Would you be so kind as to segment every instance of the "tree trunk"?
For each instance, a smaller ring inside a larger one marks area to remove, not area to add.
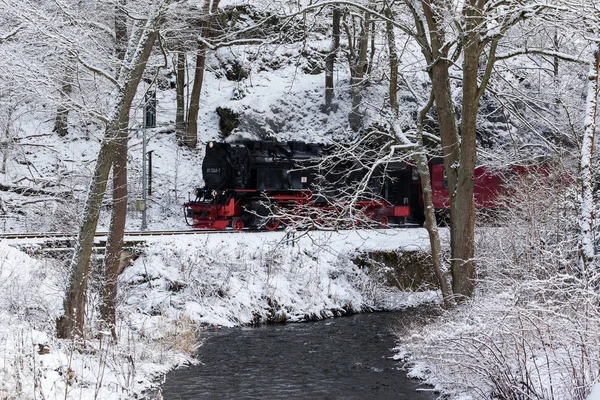
[[[389,19],[386,23],[386,32],[388,45],[390,73],[389,88],[389,100],[391,109],[396,119],[398,116],[398,102],[397,98],[398,82],[398,57],[395,40],[394,26],[391,20],[393,19],[393,15],[389,7],[384,15]]]
[[[183,50],[177,53],[176,80],[176,136],[178,143],[183,144],[183,139],[185,135],[185,97],[184,92],[186,72],[186,56]]]
[[[115,318],[115,309],[117,293],[117,280],[119,273],[120,261],[126,220],[127,204],[127,150],[128,144],[127,129],[121,129],[118,136],[112,169],[113,173],[113,204],[108,237],[104,260],[104,268],[105,280],[102,294],[103,300],[101,308],[101,316],[104,323],[111,331],[112,335],[116,341]],[[125,0],[121,0],[115,10],[116,56],[122,64],[126,53],[127,34],[126,23],[126,15],[120,7],[125,4]],[[129,115],[121,114],[124,120],[119,121],[119,126],[129,126]]]
[[[444,308],[448,309],[453,306],[452,293],[451,289],[443,273],[442,266],[441,246],[439,234],[433,202],[433,195],[429,165],[424,144],[423,133],[424,129],[423,124],[425,117],[433,105],[434,97],[432,96],[427,104],[420,110],[417,122],[418,135],[417,137],[419,149],[412,157],[416,164],[421,182],[422,190],[422,198],[424,207],[425,221],[424,226],[428,233],[431,251],[433,271],[441,290],[443,300]],[[390,58],[390,83],[389,87],[390,105],[394,118],[398,117],[397,89],[398,81],[398,60],[395,42],[394,27],[391,22],[393,15],[389,7],[385,14],[390,21],[386,21],[386,33]],[[405,144],[411,143],[404,137],[407,140],[400,140]],[[395,137],[402,137],[397,131]]]
[[[127,135],[126,137],[127,130],[122,130],[121,133],[126,133],[118,138],[118,142],[116,148],[115,160],[113,164],[113,206],[107,243],[104,260],[105,280],[103,294],[103,303],[101,309],[101,315],[102,319],[116,340],[115,322],[115,312],[117,292],[117,280],[120,273],[120,264],[126,220],[127,204]],[[129,121],[123,121],[122,126],[127,126]]]
[[[340,45],[340,10],[338,6],[333,9],[332,26],[332,41],[329,53],[327,55],[325,65],[325,111],[329,111],[333,100],[335,96],[334,93],[334,69],[336,56]]]
[[[371,46],[368,63],[366,67],[366,72],[369,76],[371,75],[373,70],[374,60],[377,48],[375,38],[376,40],[376,25],[375,21],[371,18],[371,25],[370,29],[371,35]]]
[[[204,73],[205,69],[206,55],[208,48],[205,41],[199,42],[197,53],[194,80],[190,97],[190,103],[188,112],[186,137],[184,139],[184,144],[193,149],[197,143],[197,122],[200,102],[200,98],[203,82]],[[205,8],[205,19],[202,28],[202,36],[204,40],[210,39],[212,15],[218,10],[219,0],[205,0],[204,10]]]
[[[6,174],[7,168],[7,163],[9,156],[10,151],[13,146],[13,140],[11,136],[11,126],[13,118],[13,114],[16,106],[12,106],[8,107],[7,114],[5,120],[3,140],[0,141],[0,147],[3,148],[2,164],[0,166],[0,173]]]
[[[444,308],[448,309],[452,307],[453,303],[452,298],[452,292],[442,270],[441,244],[440,243],[439,230],[437,225],[433,201],[430,172],[427,158],[423,152],[412,156],[417,165],[422,187],[422,196],[424,207],[425,218],[424,227],[428,232],[432,258],[433,271],[439,284],[443,300]],[[421,147],[423,149],[422,134],[419,139]]]
[[[61,138],[68,134],[68,121],[69,109],[67,103],[72,91],[72,84],[73,74],[71,65],[67,65],[64,76],[64,80],[61,87],[60,96],[62,100],[57,108],[55,121],[53,129]],[[74,63],[76,62],[69,57],[70,62]]]
[[[442,11],[436,3],[432,9],[428,0],[423,0],[422,5],[430,35],[430,47],[431,53],[423,52],[426,62],[430,65],[429,70],[438,118],[444,163],[448,179],[449,192],[453,194],[456,184],[456,171],[454,167],[459,157],[459,138],[451,91],[449,70],[451,63],[444,48],[445,40],[445,33],[442,27],[438,25],[438,21],[443,21],[442,16],[435,14],[434,10]]]
[[[79,233],[70,266],[70,276],[64,303],[64,314],[57,319],[57,336],[61,338],[69,338],[83,335],[87,286],[89,275],[90,260],[95,232],[99,216],[100,208],[115,151],[115,136],[119,129],[116,122],[107,127],[106,131],[97,160],[84,211],[84,218]]]
[[[553,59],[553,72],[555,81],[558,81],[559,73],[559,58],[555,56]],[[557,31],[555,30],[553,38],[553,49],[558,53],[560,50],[560,45]]]
[[[197,137],[198,131],[197,127],[199,108],[200,96],[203,83],[203,79],[205,67],[206,55],[206,45],[201,42],[197,51],[196,60],[196,64],[193,84],[190,97],[190,103],[188,112],[187,127],[187,131],[183,141],[183,144],[190,148],[195,148],[197,143]]]
[[[594,234],[594,198],[593,159],[594,143],[598,102],[599,79],[598,75],[600,66],[600,44],[594,51],[593,58],[588,75],[589,80],[587,93],[584,132],[582,140],[580,166],[581,186],[582,200],[581,200],[579,220],[580,229],[579,258],[580,267],[586,275],[595,272],[591,267],[595,257]]]
[[[362,115],[360,111],[360,107],[362,102],[362,96],[367,66],[367,56],[369,44],[370,26],[371,22],[370,13],[365,12],[365,16],[359,42],[359,51],[358,58],[352,67],[353,67],[355,71],[352,75],[351,81],[352,91],[352,108],[348,118],[350,125],[353,130],[358,130],[362,122]]]
[[[115,6],[115,19],[114,23],[115,31],[115,55],[117,62],[115,78],[119,80],[119,73],[126,55],[128,39],[127,26],[127,15],[123,7],[126,5],[126,0],[118,0]]]
[[[465,6],[464,11],[466,24],[463,60],[463,75],[461,121],[460,128],[460,151],[456,185],[451,194],[452,198],[451,203],[451,267],[453,291],[458,301],[472,297],[475,287],[476,272],[474,256],[474,228],[475,218],[474,189],[474,175],[476,160],[476,131],[480,92],[478,81],[479,58],[482,50],[479,29],[483,22],[482,10],[477,9],[476,1],[470,0],[470,6]]]
[[[434,209],[430,173],[428,161],[423,143],[423,127],[422,122],[428,110],[431,106],[431,101],[420,111],[419,120],[417,121],[418,135],[418,147],[412,157],[416,164],[421,181],[422,189],[422,197],[424,206],[425,220],[424,226],[427,231],[429,236],[432,259],[433,271],[439,284],[444,304],[444,308],[448,309],[453,306],[452,293],[449,285],[443,273],[442,268],[441,246],[438,228]],[[412,144],[401,132],[399,127],[394,123],[392,127],[395,136],[403,145]]]
[[[476,121],[480,91],[477,75],[480,55],[482,50],[477,24],[481,22],[481,10],[475,10],[475,4],[465,5],[464,9],[466,23],[464,45],[463,76],[463,96],[460,131],[460,139],[451,95],[448,56],[443,49],[445,42],[444,30],[440,24],[443,20],[443,7],[438,4],[424,0],[422,3],[431,39],[431,54],[423,53],[430,64],[430,73],[439,121],[442,149],[450,196],[451,224],[450,222],[452,288],[458,302],[472,296],[475,286],[474,235],[474,222],[475,210],[473,198],[474,171],[476,156]]]
[[[95,232],[110,170],[116,157],[120,137],[126,136],[128,125],[122,121],[128,121],[129,111],[151,51],[158,34],[158,29],[169,0],[165,0],[157,6],[157,11],[146,22],[143,32],[138,39],[130,42],[129,49],[141,49],[135,52],[131,51],[133,59],[125,63],[120,74],[120,85],[111,117],[106,129],[99,153],[84,210],[83,221],[81,225],[75,249],[70,265],[70,275],[64,303],[64,315],[57,319],[57,335],[62,338],[70,338],[77,335],[82,336],[84,332],[84,323],[87,287],[90,270],[90,260]],[[130,69],[125,67],[129,65],[134,66]]]

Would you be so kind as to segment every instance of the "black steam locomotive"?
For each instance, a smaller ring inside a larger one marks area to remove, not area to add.
[[[208,142],[202,168],[205,186],[195,190],[195,199],[184,204],[187,224],[195,228],[222,230],[230,227],[239,231],[245,228],[274,230],[283,225],[290,225],[302,227],[339,227],[353,225],[367,225],[386,226],[407,221],[419,210],[419,186],[414,169],[404,163],[390,163],[384,167],[367,168],[363,162],[343,159],[333,146],[295,141],[281,142],[241,140],[232,143]]]

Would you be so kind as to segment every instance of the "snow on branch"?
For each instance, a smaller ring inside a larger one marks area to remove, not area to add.
[[[26,196],[44,195],[47,196],[59,196],[67,198],[72,197],[73,193],[66,191],[60,192],[44,190],[45,189],[22,186],[0,184],[0,191],[5,191],[17,193]]]
[[[586,61],[576,56],[571,55],[567,53],[545,49],[539,48],[523,48],[521,49],[517,49],[501,54],[496,55],[496,60],[501,60],[510,58],[521,55],[528,54],[534,54],[543,55],[551,57],[555,57],[562,60],[567,61],[583,64],[587,63]]]
[[[37,198],[25,201],[20,203],[20,206],[28,205],[38,203],[55,201],[53,202],[65,203],[65,200],[61,198],[55,197],[47,197],[45,198]]]
[[[409,27],[387,16],[368,6],[351,1],[341,0],[329,0],[308,5],[298,11],[287,16],[289,18],[296,16],[305,14],[307,12],[317,9],[321,9],[328,6],[338,6],[342,5],[355,8],[362,11],[370,14],[385,22],[388,22],[408,35],[412,37],[416,36],[414,31]]]
[[[111,74],[89,64],[84,60],[80,57],[79,52],[68,48],[68,52],[75,57],[82,66],[90,71],[103,77],[118,87],[119,83],[111,76]]]

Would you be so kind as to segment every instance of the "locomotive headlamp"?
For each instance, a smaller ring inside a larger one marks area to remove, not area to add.
[[[217,191],[213,189],[211,193],[213,197],[215,197],[219,194],[218,193]]]
[[[209,142],[209,148],[213,148],[214,146],[214,142],[210,141],[212,142]]]

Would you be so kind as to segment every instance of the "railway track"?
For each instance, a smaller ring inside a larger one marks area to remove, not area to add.
[[[50,232],[36,232],[32,233],[0,233],[0,240],[4,239],[8,240],[45,239],[70,239],[74,240],[77,236],[77,234],[70,233]],[[194,230],[174,231],[163,230],[159,231],[125,231],[125,237],[143,237],[164,236],[187,235],[206,234],[210,233],[215,234],[236,232],[232,230],[223,231],[207,230]],[[108,237],[108,232],[96,232],[95,235],[96,240]]]
[[[0,233],[0,240],[5,240],[12,245],[31,255],[39,255],[63,257],[71,254],[75,245],[77,235],[72,233],[50,232],[34,232],[32,233]],[[185,235],[195,235],[213,233],[229,233],[235,231],[202,231],[196,230],[174,231],[160,230],[162,231],[129,231],[125,232],[123,247],[124,250],[133,251],[139,251],[139,247],[143,246],[146,239],[152,237],[176,236]],[[96,232],[94,239],[93,249],[94,253],[101,256],[104,253],[108,236],[108,232]]]
[[[190,235],[217,234],[238,233],[238,231],[231,229],[223,230],[195,229],[193,230],[166,230],[144,231],[126,231],[124,235],[126,239],[133,237],[138,238],[167,236]],[[78,234],[74,233],[48,232],[29,232],[27,233],[0,233],[0,240],[21,240],[34,239],[47,240],[54,239],[75,240]],[[410,228],[419,227],[422,225],[416,224],[391,225],[387,228]],[[108,238],[108,232],[95,232],[95,241]],[[267,232],[266,230],[246,229],[241,232]],[[324,230],[331,230],[329,229],[321,229]]]

